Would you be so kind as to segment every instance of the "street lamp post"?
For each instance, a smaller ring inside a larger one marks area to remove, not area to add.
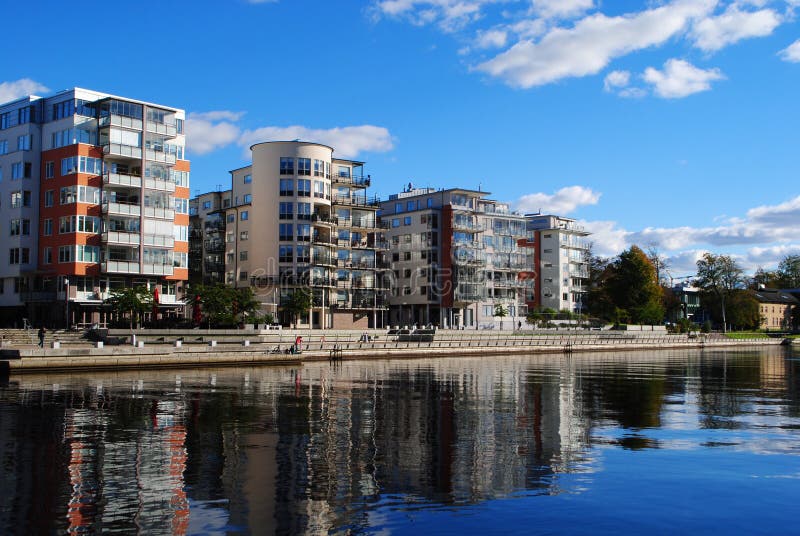
[[[69,279],[65,277],[64,281],[65,287],[65,293],[66,315],[66,330],[68,331],[70,326],[69,305]]]

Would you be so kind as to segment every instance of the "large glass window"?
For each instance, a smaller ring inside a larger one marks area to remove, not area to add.
[[[281,202],[279,205],[279,219],[293,219],[293,214],[294,210],[293,203],[289,202]]]
[[[311,175],[311,159],[307,158],[298,158],[297,162],[298,166],[297,173],[299,175]]]
[[[284,241],[289,241],[293,240],[293,224],[289,223],[283,223],[279,225],[279,240]]]
[[[294,175],[294,158],[288,157],[280,157],[280,174],[285,175],[289,174],[290,175]]]
[[[294,247],[290,245],[280,245],[279,248],[279,262],[293,262],[293,257]]]
[[[297,193],[298,197],[311,197],[311,181],[308,179],[297,179]]]
[[[294,179],[280,179],[279,190],[279,196],[294,196]]]

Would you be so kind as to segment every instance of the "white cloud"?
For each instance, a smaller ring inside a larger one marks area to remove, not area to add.
[[[353,158],[365,151],[384,152],[391,150],[394,146],[392,137],[387,128],[370,125],[361,125],[326,129],[313,129],[302,126],[277,127],[271,126],[244,131],[237,142],[246,149],[249,157],[249,147],[256,143],[267,141],[291,140],[298,139],[304,141],[321,143],[333,147],[336,155],[347,158]]]
[[[660,71],[652,67],[648,67],[644,73],[644,80],[654,86],[654,90],[657,95],[664,98],[681,98],[699,92],[710,90],[712,81],[724,79],[724,75],[717,69],[702,70],[683,60],[671,59],[664,64],[664,70]]]
[[[481,9],[487,4],[506,3],[514,0],[378,0],[372,7],[373,14],[378,18],[385,16],[396,18],[403,18],[416,25],[425,25],[433,23],[437,23],[441,29],[447,32],[452,32],[482,17]]]
[[[243,115],[239,112],[223,111],[195,112],[188,114],[186,124],[186,142],[189,152],[200,155],[205,154],[229,145],[237,141],[241,133],[240,128],[234,123]]]
[[[619,88],[623,88],[629,85],[630,81],[630,71],[625,71],[617,70],[609,73],[604,80],[604,87],[605,91],[610,92]]]
[[[570,186],[562,188],[553,194],[539,193],[526,194],[519,198],[514,204],[514,209],[524,213],[542,212],[552,214],[566,215],[574,211],[581,206],[598,204],[601,194],[583,186]]]
[[[506,51],[487,61],[477,65],[474,69],[501,79],[511,86],[525,88],[542,85],[570,77],[579,77],[595,74],[607,66],[612,59],[635,51],[662,44],[684,31],[694,19],[707,16],[716,5],[716,0],[676,0],[670,4],[629,15],[611,17],[601,14],[595,14],[581,19],[571,28],[553,28],[536,43],[530,40],[520,41]]]
[[[593,8],[594,4],[594,0],[533,0],[533,11],[544,18],[554,18],[569,17],[581,14]]]
[[[764,9],[756,11],[743,11],[735,4],[731,4],[722,15],[705,18],[696,22],[693,26],[690,35],[697,47],[706,52],[713,52],[746,38],[768,36],[782,21],[781,16],[771,9]]]
[[[616,221],[586,221],[581,223],[592,233],[589,240],[594,241],[596,254],[608,257],[613,256],[634,244],[641,246],[655,245],[670,258],[673,274],[693,272],[696,259],[707,250],[735,255],[747,270],[753,271],[757,266],[774,267],[786,255],[800,253],[797,231],[797,223],[800,219],[800,196],[783,203],[758,207],[748,210],[744,218],[723,218],[724,224],[707,227],[698,227],[648,228],[638,231],[630,231],[620,227]]]
[[[14,81],[0,83],[0,103],[12,101],[25,96],[40,93],[47,93],[51,90],[45,86],[33,80],[25,78]]]
[[[508,37],[507,32],[503,30],[493,29],[483,32],[479,32],[475,44],[476,48],[482,49],[495,48],[500,48],[506,45]]]
[[[782,60],[789,62],[797,63],[800,62],[800,38],[786,48],[780,51],[779,54]]]

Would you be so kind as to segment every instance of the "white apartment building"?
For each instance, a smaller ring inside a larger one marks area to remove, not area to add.
[[[449,328],[474,329],[511,329],[524,319],[527,312],[525,289],[533,287],[533,280],[526,277],[533,262],[533,252],[526,239],[526,224],[524,216],[510,211],[509,205],[486,198],[490,193],[465,189],[436,190],[429,188],[415,189],[410,185],[406,191],[393,195],[381,203],[381,219],[390,249],[393,280],[390,303],[390,323],[397,326],[432,325]],[[494,316],[499,305],[507,312],[506,318]]]

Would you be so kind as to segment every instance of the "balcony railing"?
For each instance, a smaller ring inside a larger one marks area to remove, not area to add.
[[[165,208],[157,207],[144,207],[144,215],[145,217],[161,219],[174,220],[174,209]]]
[[[102,242],[107,243],[133,245],[138,245],[140,242],[140,233],[118,231],[107,231],[102,234]]]
[[[163,135],[170,138],[173,138],[177,136],[177,129],[175,124],[159,123],[151,121],[147,121],[146,125],[147,131]]]
[[[103,183],[107,185],[120,186],[136,188],[141,188],[141,177],[133,175],[107,172],[103,176]]]
[[[176,186],[174,181],[158,179],[150,178],[145,178],[145,188],[154,190],[171,192],[175,191]]]
[[[149,246],[158,246],[170,248],[174,247],[174,236],[162,235],[144,235],[144,245]]]
[[[135,159],[141,159],[142,155],[142,148],[115,143],[110,143],[103,146],[103,151],[105,155],[117,156]]]
[[[141,213],[141,207],[137,204],[127,204],[107,201],[102,204],[102,212],[106,214],[115,214],[135,216],[139,216]]]
[[[365,187],[369,187],[371,184],[371,178],[368,176],[348,174],[344,174],[332,173],[331,178],[332,182],[336,183],[347,184],[351,184],[356,186]]]
[[[111,260],[102,263],[101,269],[105,273],[122,273],[133,274],[156,275],[173,275],[173,264],[157,264],[147,263],[140,265],[139,261],[131,261]]]
[[[145,154],[145,158],[148,160],[162,163],[171,164],[176,164],[176,155],[174,154],[161,151],[157,151],[152,149],[146,149]]]
[[[100,117],[98,121],[98,126],[101,128],[115,126],[142,131],[142,119],[134,118],[113,114]]]

